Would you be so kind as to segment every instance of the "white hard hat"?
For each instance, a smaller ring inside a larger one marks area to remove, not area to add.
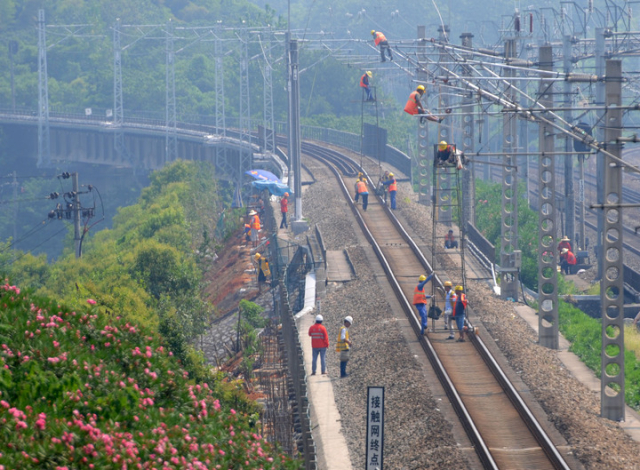
[[[315,319],[316,322],[322,322],[323,320],[323,316],[319,314],[318,314]]]
[[[353,324],[353,318],[350,316],[348,316],[344,318],[344,321],[349,322],[351,324]]]

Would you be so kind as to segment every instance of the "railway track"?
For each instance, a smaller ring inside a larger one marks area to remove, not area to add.
[[[470,341],[456,343],[446,340],[448,331],[433,332],[426,336],[420,335],[420,325],[410,301],[418,274],[432,270],[424,255],[390,210],[370,193],[371,204],[366,212],[352,203],[351,192],[358,171],[363,171],[356,162],[337,152],[306,142],[302,152],[328,165],[334,174],[365,236],[373,248],[400,303],[415,332],[424,351],[443,387],[484,468],[491,469],[570,469],[565,458],[545,432],[489,351],[480,337],[474,335]],[[442,287],[441,278],[432,280]]]

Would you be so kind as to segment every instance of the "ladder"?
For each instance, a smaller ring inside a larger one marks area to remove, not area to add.
[[[459,284],[466,290],[465,255],[465,245],[466,235],[465,231],[466,221],[461,220],[463,215],[462,206],[463,201],[462,182],[463,178],[461,172],[467,169],[458,170],[454,164],[446,163],[441,165],[437,156],[437,143],[434,147],[433,161],[432,208],[432,237],[431,264],[434,271],[442,282],[451,281],[454,287]],[[444,300],[438,300],[436,293],[436,285],[432,282],[433,305],[439,307],[443,313],[445,309]],[[432,331],[435,331],[435,319],[429,311],[432,322]],[[448,239],[448,234],[452,234],[454,242],[450,243]]]

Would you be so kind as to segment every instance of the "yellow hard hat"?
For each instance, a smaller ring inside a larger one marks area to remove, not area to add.
[[[445,287],[451,287],[453,286],[451,281],[445,281],[444,284]]]
[[[419,85],[417,88],[417,91],[422,92],[426,91],[425,90],[425,87],[423,85]]]
[[[372,72],[370,71],[366,71],[366,75],[371,78],[372,76]]]
[[[361,180],[362,182],[366,183],[367,181],[366,177],[363,176]]]
[[[457,292],[459,291],[463,291],[463,286],[459,285],[457,285],[454,290]]]
[[[419,276],[419,281],[421,282],[426,280],[426,276],[424,274]]]
[[[439,143],[438,148],[440,150],[445,150],[447,147],[447,142],[443,140]]]
[[[255,260],[259,260],[261,258],[261,254],[260,253],[256,253],[254,257]]]
[[[377,32],[375,30],[371,30],[371,34],[373,35]]]
[[[395,175],[393,173],[388,173],[390,174],[387,176],[392,177]]]

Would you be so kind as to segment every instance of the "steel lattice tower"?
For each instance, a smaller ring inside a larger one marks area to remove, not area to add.
[[[216,124],[216,133],[219,135],[226,136],[225,108],[224,85],[224,74],[223,57],[220,37],[217,34],[215,42],[215,47],[214,51],[215,57],[215,102]]]
[[[48,90],[47,55],[45,14],[43,9],[38,11],[38,88],[39,92],[38,111],[38,167],[47,167],[51,165],[49,115]]]
[[[271,55],[270,51],[271,47],[271,31],[268,31],[265,36],[263,53],[264,57],[264,69],[263,73],[264,79],[264,141],[265,149],[269,151],[275,152],[275,136],[273,104],[272,71],[271,60]]]

